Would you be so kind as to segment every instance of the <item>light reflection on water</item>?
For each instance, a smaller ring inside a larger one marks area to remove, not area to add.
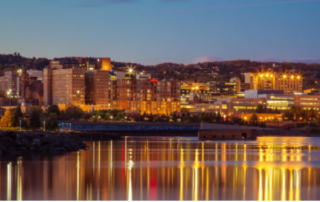
[[[194,138],[132,138],[128,137],[121,141],[86,142],[89,147],[87,151],[74,152],[63,156],[29,159],[19,158],[13,161],[1,161],[1,179],[0,196],[1,200],[320,200],[320,192],[316,190],[320,185],[320,138],[290,137],[261,137],[256,141],[235,141],[201,142]]]

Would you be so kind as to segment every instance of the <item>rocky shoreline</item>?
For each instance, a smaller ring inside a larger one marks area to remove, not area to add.
[[[115,135],[103,133],[95,132],[70,132],[66,133],[56,132],[30,131],[0,131],[0,156],[15,156],[38,155],[47,155],[62,154],[68,152],[78,151],[87,147],[82,141],[95,141],[99,140],[103,141],[110,140],[118,140],[122,138]]]

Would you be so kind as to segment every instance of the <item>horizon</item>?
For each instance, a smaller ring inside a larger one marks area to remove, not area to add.
[[[292,63],[296,64],[300,63],[309,65],[314,64],[320,64],[320,60],[319,62],[308,62],[310,63],[303,61],[277,61],[267,60],[263,61],[246,59],[241,59],[227,60],[223,60],[207,61],[195,63],[190,63],[186,64],[174,62],[162,62],[154,64],[145,64],[133,62],[122,61],[118,61],[114,60],[111,58],[111,61],[114,62],[126,63],[137,64],[145,66],[153,66],[166,63],[178,64],[182,64],[186,66],[189,65],[193,65],[206,63],[211,62],[221,62],[240,61],[248,61],[252,62],[269,63]],[[35,56],[29,57],[25,56],[19,52],[15,52],[11,53],[0,53],[0,55],[12,55],[15,53],[19,53],[21,57],[27,58],[30,59],[34,57],[40,59],[45,59],[52,60],[58,58],[81,58],[100,58],[102,57],[90,56],[65,56],[49,58],[45,57],[39,57]]]
[[[21,0],[11,1],[3,1],[0,11],[0,19],[2,19],[3,37],[0,38],[0,52],[19,52],[28,57],[53,58],[68,55],[77,55],[81,57],[89,55],[95,55],[95,57],[109,57],[116,61],[126,61],[146,65],[151,65],[169,62],[171,63],[194,64],[204,62],[244,60],[267,62],[283,62],[320,63],[320,42],[319,38],[320,28],[316,25],[320,20],[318,9],[320,5],[320,0],[244,0],[240,2],[235,0],[223,1],[201,0],[156,0],[152,1],[140,0],[90,0],[48,1],[35,0],[25,1]]]

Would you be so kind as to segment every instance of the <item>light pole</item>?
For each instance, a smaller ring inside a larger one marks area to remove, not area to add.
[[[23,118],[21,117],[19,117],[20,128],[20,132],[22,130],[21,127]]]
[[[78,97],[80,92],[81,91],[77,90],[77,107],[78,105]]]
[[[42,119],[44,126],[44,130],[45,132],[45,127],[46,117],[44,116],[43,115]]]
[[[7,97],[10,97],[10,108],[11,106],[11,90],[10,88],[7,92]]]

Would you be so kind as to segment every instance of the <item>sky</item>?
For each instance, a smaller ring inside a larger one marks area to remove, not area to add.
[[[0,54],[6,54],[17,52],[24,56],[31,57],[45,57],[49,58],[71,56],[111,57],[112,60],[120,62],[132,62],[149,65],[167,62],[182,63],[186,64],[200,62],[245,59],[261,61],[320,63],[320,0],[1,0],[0,13]]]

